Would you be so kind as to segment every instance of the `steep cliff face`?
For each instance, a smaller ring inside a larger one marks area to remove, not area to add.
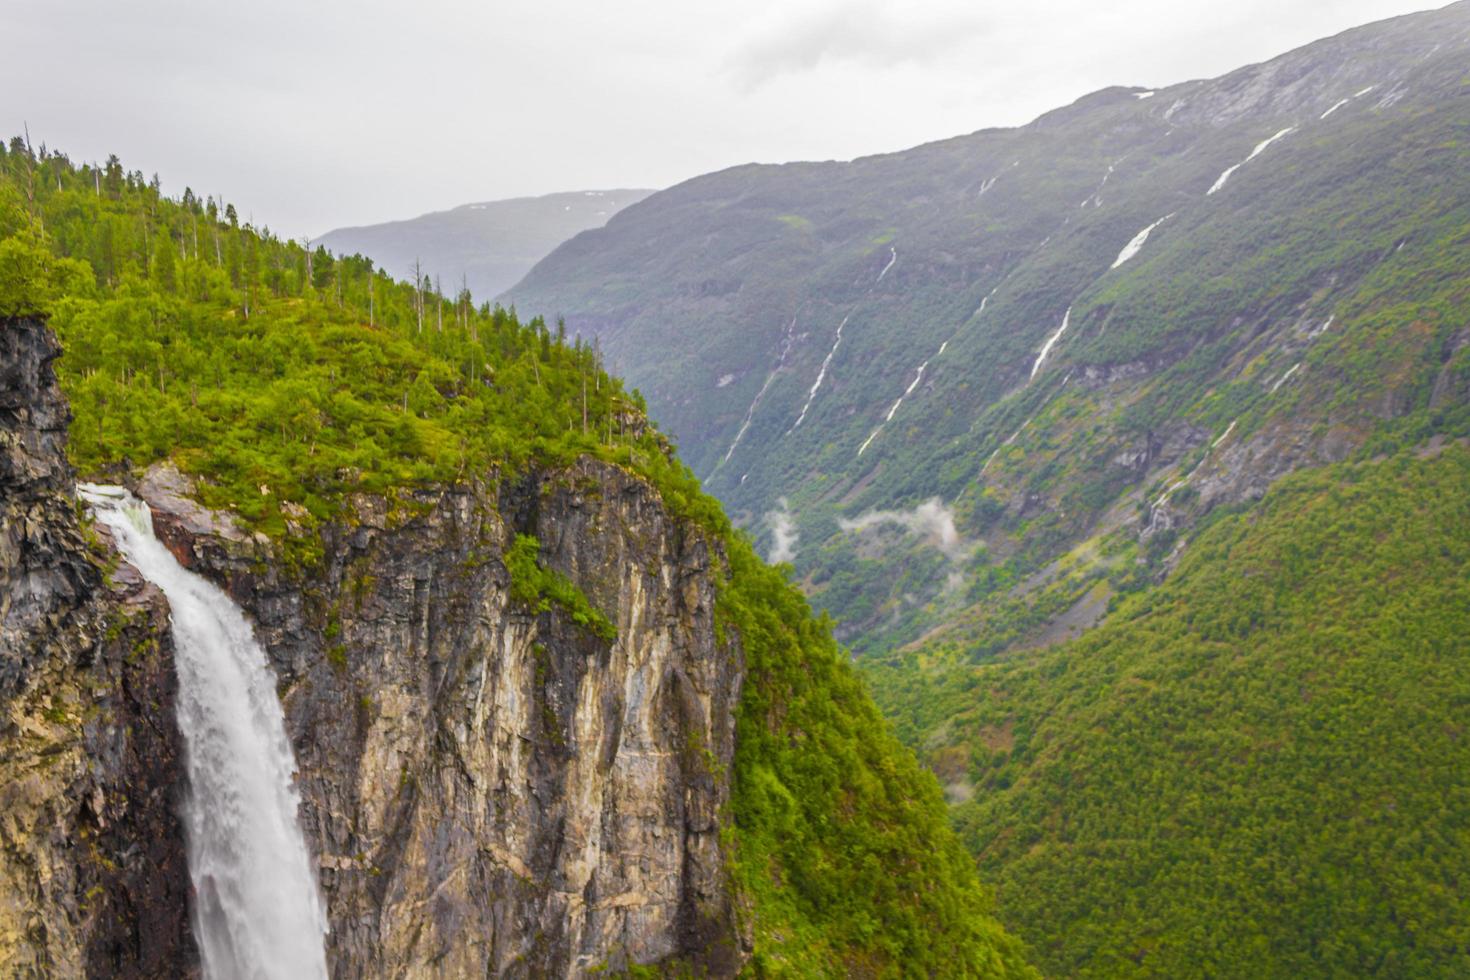
[[[193,505],[187,483],[171,468],[154,467],[137,488],[153,509],[159,535],[186,564],[222,582],[253,615],[276,670],[300,769],[304,826],[318,855],[330,916],[329,959],[337,976],[583,975],[595,966],[680,960],[717,975],[735,973],[744,956],[718,828],[727,803],[742,666],[740,650],[715,638],[713,553],[706,538],[670,517],[650,486],[607,464],[584,461],[570,468],[399,499],[357,498],[352,520],[327,530],[324,567],[303,577],[281,574],[266,542]],[[610,641],[564,601],[513,599],[507,554],[519,532],[539,539],[541,568],[564,578],[617,627]]]
[[[164,598],[123,565],[106,571],[115,557],[106,541],[90,540],[77,515],[72,471],[63,456],[69,413],[51,367],[60,349],[42,323],[20,320],[0,322],[0,972],[8,976],[189,976],[197,969],[186,906],[188,879],[175,804],[182,780],[181,739],[172,719],[175,682]]]

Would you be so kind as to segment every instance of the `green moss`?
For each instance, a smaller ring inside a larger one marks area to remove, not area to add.
[[[792,214],[778,215],[776,220],[787,227],[795,231],[803,233],[810,233],[813,228],[812,222],[808,219],[798,215]]]

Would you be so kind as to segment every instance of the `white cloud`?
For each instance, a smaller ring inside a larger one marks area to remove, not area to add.
[[[961,562],[970,557],[979,543],[963,538],[957,530],[953,513],[937,496],[908,511],[886,510],[871,510],[855,519],[839,519],[840,529],[852,533],[860,533],[874,527],[885,524],[898,526],[924,538],[953,562]]]
[[[780,75],[811,70],[826,62],[845,62],[868,68],[888,68],[902,64],[925,65],[963,45],[984,30],[985,22],[972,4],[936,4],[920,5],[883,0],[846,0],[803,9],[799,4],[783,9],[778,16],[766,21],[739,43],[728,62],[730,70],[741,87],[753,87]]]
[[[0,60],[0,135],[16,134],[28,122],[32,137],[83,161],[118,152],[127,168],[160,173],[167,191],[224,194],[258,222],[290,237],[510,196],[599,187],[656,187],[743,162],[845,158],[906,147],[995,125],[1015,125],[1108,84],[1162,85],[1226,71],[1358,24],[1428,6],[1431,0],[1335,0],[1318,3],[1192,0],[1053,0],[979,5],[970,0],[629,0],[616,4],[569,0],[425,0],[410,7],[381,0],[265,0],[233,5],[154,0],[102,4],[89,0],[13,0],[5,5],[6,58]]]
[[[773,564],[794,561],[796,554],[796,545],[799,539],[799,533],[797,529],[786,498],[782,497],[778,499],[778,509],[767,512],[764,516],[764,520],[772,532],[774,541],[767,561]]]

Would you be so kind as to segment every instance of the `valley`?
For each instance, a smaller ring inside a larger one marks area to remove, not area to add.
[[[1106,87],[1030,121],[851,160],[738,165],[655,190],[589,191],[477,203],[417,218],[292,240],[255,223],[247,206],[31,142],[29,127],[0,150],[0,971],[18,976],[1302,977],[1470,975],[1470,740],[1470,0],[1354,28],[1210,79]]]

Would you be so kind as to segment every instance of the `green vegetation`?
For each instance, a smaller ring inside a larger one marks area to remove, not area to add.
[[[732,778],[732,818],[726,831],[743,908],[756,939],[754,971],[757,976],[993,976],[1030,974],[1018,944],[995,923],[973,865],[947,823],[937,786],[890,733],[841,650],[795,588],[764,564],[643,416],[640,399],[602,372],[597,351],[505,310],[475,307],[467,295],[444,299],[428,282],[395,283],[363,257],[337,258],[238,224],[234,208],[186,194],[175,202],[113,160],[97,169],[13,142],[0,161],[0,294],[9,313],[48,313],[66,349],[59,370],[76,414],[70,446],[81,471],[98,476],[168,458],[203,480],[204,503],[232,510],[271,538],[310,576],[322,524],[353,520],[349,495],[373,492],[412,507],[412,492],[455,480],[492,479],[521,467],[561,467],[583,454],[614,462],[654,484],[667,509],[722,546],[730,561],[718,604],[721,636],[739,635],[748,664]],[[513,598],[535,612],[556,608],[606,642],[615,639],[614,625],[569,580],[540,565],[538,539],[520,534],[506,553]],[[346,666],[339,626],[327,617],[328,662]],[[368,582],[357,576],[344,587],[359,602]],[[374,702],[364,693],[357,709],[367,715]]]
[[[792,563],[816,606],[832,612],[841,636],[862,659],[933,641],[937,629],[957,657],[985,657],[1038,636],[1003,608],[1011,588],[1154,499],[1235,422],[1224,450],[1258,439],[1250,465],[1282,470],[1338,458],[1369,438],[1380,452],[1470,430],[1470,350],[1462,336],[1470,301],[1461,257],[1470,241],[1470,140],[1464,139],[1465,7],[1453,7],[1367,28],[1287,55],[1258,77],[1271,99],[1244,108],[1238,76],[1175,87],[1145,101],[1108,89],[1017,129],[992,129],[854,162],[730,168],[658,194],[538,265],[512,293],[520,307],[597,324],[623,372],[653,397],[652,410],[708,485],[769,547],[774,537],[761,515],[788,511],[801,537]],[[906,510],[936,496],[953,509],[960,534],[988,548],[974,563],[948,562],[916,535],[851,535],[837,524],[871,509]],[[1212,196],[1205,190],[1264,138],[1289,126],[1294,130]],[[1069,327],[1033,380],[1029,369],[1070,308]],[[1337,100],[1394,77],[1394,97],[1376,91],[1321,117]],[[1146,247],[1116,269],[1120,248],[1151,225]],[[1202,510],[1185,487],[1172,504],[1190,519]],[[1025,630],[990,629],[1002,616]],[[810,232],[787,230],[798,214]]]
[[[553,570],[545,568],[539,563],[539,540],[534,536],[518,534],[506,555],[505,562],[511,577],[510,591],[513,599],[537,613],[549,610],[555,605],[561,609],[579,626],[609,644],[617,638],[617,629],[607,616],[593,606],[587,596],[568,579]]]
[[[1465,642],[1463,450],[1420,462],[1412,453],[1470,437],[1470,141],[1465,138],[1466,5],[1371,26],[1214,82],[1189,83],[1141,101],[1120,88],[1097,93],[1021,129],[987,131],[854,162],[730,168],[660,194],[540,264],[513,293],[521,306],[596,324],[710,486],[754,529],[777,509],[801,532],[793,566],[814,605],[835,615],[899,734],[939,775],[1007,922],[1057,975],[1455,975],[1466,973],[1465,762],[1459,731]],[[960,559],[894,524],[858,535],[838,520],[912,507],[937,495],[976,552]],[[1206,189],[1269,134],[1292,130],[1216,195]],[[1348,461],[1278,486],[1259,511],[1241,510],[1286,473]],[[1030,367],[1067,312],[1069,328],[1034,378]],[[1147,226],[1147,246],[1119,267],[1119,250]],[[1064,642],[1111,608],[1103,632]],[[774,792],[744,802],[773,811]]]
[[[83,474],[98,475],[120,463],[138,468],[168,456],[204,481],[205,504],[232,509],[252,526],[284,540],[289,556],[309,562],[316,552],[315,526],[341,516],[346,495],[355,492],[385,493],[589,453],[626,465],[664,452],[657,434],[628,437],[625,423],[640,412],[641,400],[603,372],[598,351],[537,320],[523,325],[511,311],[475,305],[467,292],[446,298],[428,281],[398,283],[361,256],[336,258],[239,223],[234,206],[185,194],[176,202],[113,159],[99,169],[13,142],[0,159],[0,314],[46,312],[66,351],[58,369],[77,418],[71,437],[72,456]]]
[[[975,797],[955,809],[958,823],[996,888],[1003,921],[1028,941],[1044,970],[1064,976],[1448,976],[1470,971],[1470,906],[1460,885],[1470,874],[1470,744],[1463,731],[1470,693],[1470,450],[1452,442],[1445,450],[1305,472],[1281,482],[1256,509],[1221,516],[1197,537],[1166,584],[1127,599],[1107,624],[1073,643],[1000,663],[949,670],[888,694],[892,708],[932,738],[931,760],[955,754]]]
[[[831,634],[829,622],[813,617],[805,599],[777,570],[763,564],[742,538],[730,542],[731,576],[720,597],[720,617],[742,637],[748,670],[738,723],[734,803],[739,882],[755,898],[756,976],[1003,976],[1029,973],[1019,945],[991,919],[991,900],[974,878],[972,861],[949,832],[937,784],[894,739]]]

